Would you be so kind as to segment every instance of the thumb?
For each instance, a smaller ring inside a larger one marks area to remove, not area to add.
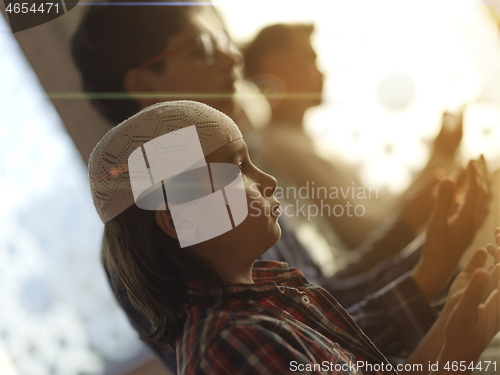
[[[453,189],[454,185],[452,181],[447,179],[445,179],[441,181],[440,180],[438,194],[437,198],[434,212],[431,221],[432,225],[439,225],[446,224],[450,207],[452,201],[453,193]]]
[[[488,257],[488,252],[483,248],[479,248],[479,249],[475,251],[472,257],[463,271],[471,274],[477,269],[478,269],[482,268],[485,264]]]
[[[486,270],[481,269],[474,272],[462,298],[459,304],[458,308],[463,316],[467,316],[468,318],[475,319],[477,316],[477,310],[480,304],[484,301],[485,293],[490,281],[490,277]]]

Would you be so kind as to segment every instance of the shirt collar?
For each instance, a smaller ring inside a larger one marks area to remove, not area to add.
[[[224,284],[229,295],[236,295],[240,294],[245,295],[256,293],[262,295],[283,294],[283,287],[294,287],[303,285],[308,283],[302,271],[296,268],[290,268],[287,263],[283,262],[259,260],[254,263],[252,273],[254,284],[232,282],[226,281]],[[187,281],[187,292],[193,295],[216,296],[220,296],[224,294],[222,288],[214,287],[208,287],[202,283]]]

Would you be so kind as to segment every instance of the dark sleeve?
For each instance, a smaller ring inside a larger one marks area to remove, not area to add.
[[[349,313],[362,330],[374,343],[384,355],[389,356],[406,357],[428,331],[436,319],[436,314],[420,291],[411,276],[407,273],[375,293],[368,296],[363,300],[347,309]]]
[[[315,263],[308,252],[304,247],[297,239],[286,222],[280,218],[280,225],[282,229],[282,235],[279,241],[268,251],[261,258],[268,260],[276,260],[287,262],[289,266],[301,269],[310,283],[322,286],[332,294],[343,306],[348,307],[362,300],[369,294],[373,293],[382,288],[397,278],[413,268],[418,261],[421,250],[417,249],[409,257],[401,257],[399,254],[383,261],[368,271],[358,275],[342,279],[335,275],[331,277],[327,277],[323,276],[321,270]]]
[[[348,307],[361,301],[368,295],[376,292],[392,282],[402,275],[413,269],[420,257],[421,251],[421,246],[407,257],[399,256],[399,254],[381,262],[370,270],[362,274],[346,278],[339,279],[336,274],[331,277],[321,277],[319,286],[320,285],[331,293],[344,307]]]
[[[387,220],[380,226],[374,230],[366,240],[350,252],[354,255],[354,260],[349,261],[345,267],[336,274],[337,278],[345,278],[358,275],[369,270],[380,262],[392,257],[396,255],[415,239],[415,233],[401,218]]]
[[[405,351],[411,350],[425,334],[436,319],[436,314],[420,291],[408,272],[412,269],[419,260],[422,246],[420,246],[407,257],[403,257],[398,254],[380,263],[369,271],[356,276],[340,279],[335,276],[325,278],[306,250],[295,237],[287,225],[282,223],[282,239],[262,257],[266,259],[273,259],[288,262],[290,266],[301,268],[309,282],[325,287],[349,312],[355,321],[365,333],[385,355],[398,356],[406,356]],[[418,240],[410,245],[418,247]]]

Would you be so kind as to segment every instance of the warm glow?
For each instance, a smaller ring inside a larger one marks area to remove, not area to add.
[[[311,0],[306,3],[302,1],[255,1],[243,8],[242,3],[229,0],[216,0],[236,43],[248,41],[260,28],[269,24],[283,22],[315,22],[314,43],[318,53],[319,64],[326,76],[324,105],[308,112],[307,125],[311,133],[327,143],[327,151],[339,155],[359,167],[364,181],[368,184],[384,187],[395,193],[405,188],[411,180],[412,174],[424,165],[428,154],[428,145],[439,131],[442,111],[455,110],[463,104],[477,101],[488,102],[488,108],[500,104],[499,86],[500,54],[497,31],[490,10],[482,2],[473,0],[412,2],[391,0],[374,2],[366,1],[347,2],[338,0],[328,1]],[[494,151],[492,143],[500,144],[499,119],[483,106],[475,105],[468,116],[462,151],[465,156],[475,155],[482,146],[489,145],[487,153],[490,159],[498,157],[500,153]],[[474,135],[475,129],[484,125],[484,120],[493,127],[488,132]]]

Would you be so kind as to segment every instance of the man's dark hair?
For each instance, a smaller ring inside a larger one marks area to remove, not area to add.
[[[293,41],[296,35],[303,35],[310,36],[314,30],[313,24],[275,24],[262,29],[253,40],[244,47],[242,52],[244,60],[244,74],[245,78],[249,78],[261,74],[260,63],[263,57],[270,53],[286,49]]]
[[[126,72],[164,51],[167,47],[168,40],[179,33],[187,23],[196,6],[166,6],[116,5],[112,3],[122,3],[128,0],[109,0],[110,5],[93,5],[84,15],[73,37],[71,49],[73,58],[81,74],[84,92],[101,95],[108,93],[118,93],[126,96],[123,80]],[[132,99],[117,99],[91,98],[92,102],[106,118],[116,125],[136,113],[140,110],[138,103]],[[149,68],[161,73],[165,67],[164,59]]]

